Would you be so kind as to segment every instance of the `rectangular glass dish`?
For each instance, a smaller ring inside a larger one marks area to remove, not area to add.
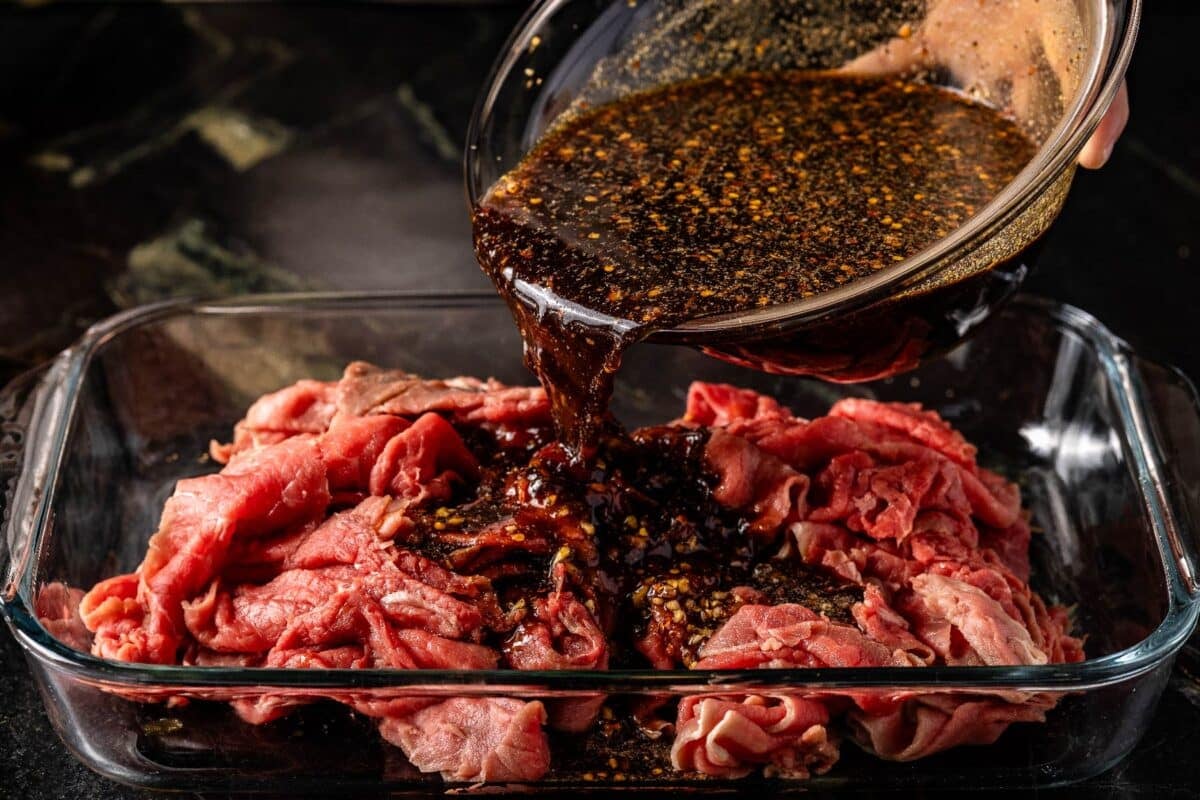
[[[136,568],[175,480],[217,470],[206,455],[209,439],[225,440],[250,401],[303,377],[335,379],[349,360],[361,359],[435,378],[464,374],[529,384],[518,336],[505,307],[491,295],[426,296],[372,293],[277,296],[211,303],[171,303],[135,309],[98,324],[43,372],[18,379],[0,395],[0,478],[5,478],[2,611],[28,659],[55,730],[84,764],[129,785],[192,791],[428,793],[449,784],[418,772],[363,719],[334,703],[319,703],[266,726],[248,726],[220,701],[265,693],[343,697],[451,696],[576,697],[603,692],[617,709],[639,697],[754,692],[994,695],[1012,692],[1049,693],[1059,700],[1044,724],[1015,724],[992,746],[961,748],[907,764],[881,762],[846,743],[832,771],[804,782],[755,775],[736,783],[752,790],[1050,786],[1084,779],[1108,769],[1132,749],[1144,731],[1198,612],[1193,532],[1200,517],[1200,416],[1193,387],[1177,373],[1139,358],[1088,314],[1033,298],[1020,297],[950,355],[893,381],[843,387],[746,371],[684,348],[646,345],[631,350],[613,409],[628,427],[676,419],[690,380],[722,381],[757,388],[810,417],[845,395],[920,402],[937,410],[980,447],[980,463],[1020,482],[1035,525],[1033,586],[1049,600],[1073,606],[1077,631],[1087,635],[1086,662],[1051,666],[589,672],[298,670],[158,666],[104,661],[88,655],[76,625],[43,626],[46,585],[87,589],[99,579]],[[540,784],[501,787],[524,791],[578,788],[717,789],[731,784],[671,771],[666,742],[617,733],[606,747],[554,734],[552,770]],[[133,702],[128,695],[144,698],[198,697],[187,705]]]

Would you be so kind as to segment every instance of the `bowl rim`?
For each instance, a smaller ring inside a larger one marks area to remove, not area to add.
[[[0,595],[0,609],[26,654],[42,665],[98,685],[128,689],[211,689],[332,690],[405,688],[408,693],[470,695],[603,692],[645,694],[667,691],[680,694],[789,688],[815,692],[854,689],[955,692],[1048,692],[1079,691],[1122,682],[1162,666],[1184,644],[1200,616],[1200,597],[1192,551],[1164,487],[1165,457],[1151,442],[1152,419],[1138,365],[1143,362],[1128,345],[1089,314],[1071,306],[1021,294],[1006,308],[1048,316],[1091,346],[1111,387],[1123,434],[1122,445],[1136,482],[1161,562],[1167,597],[1166,614],[1147,638],[1121,651],[1074,664],[992,667],[867,667],[814,669],[545,671],[487,670],[301,670],[278,668],[195,667],[139,664],[102,659],[70,647],[50,634],[32,611],[37,554],[49,530],[58,473],[73,426],[74,412],[89,364],[107,343],[124,333],[169,317],[295,315],[340,311],[502,308],[500,298],[485,292],[400,292],[325,292],[251,296],[215,301],[172,300],[125,311],[93,325],[76,344],[59,354],[33,396],[34,411],[26,435],[28,449],[2,534],[10,546],[7,583]]]
[[[1031,205],[1058,180],[1075,169],[1075,161],[1119,91],[1134,49],[1144,0],[1129,0],[1124,15],[1115,14],[1111,0],[1085,0],[1093,5],[1099,17],[1096,45],[1088,60],[1077,96],[1035,154],[1016,177],[977,213],[945,237],[902,261],[815,296],[766,307],[702,316],[669,328],[653,330],[648,336],[651,341],[682,343],[711,342],[720,339],[757,337],[812,324],[829,315],[859,309],[948,269],[955,263],[955,254],[969,252],[989,239]],[[483,136],[497,110],[501,91],[516,75],[522,59],[534,53],[533,39],[559,10],[575,0],[539,0],[523,13],[490,69],[469,119],[463,163],[465,192],[472,215],[485,187],[475,186],[474,169],[484,150]]]

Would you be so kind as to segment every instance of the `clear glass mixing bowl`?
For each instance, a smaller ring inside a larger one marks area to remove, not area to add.
[[[500,176],[516,165],[547,129],[581,110],[668,82],[720,73],[791,68],[910,74],[916,79],[954,87],[1013,116],[1040,146],[1035,156],[996,198],[950,235],[904,261],[826,293],[770,307],[697,319],[653,334],[651,340],[694,345],[724,359],[771,372],[814,375],[833,381],[861,381],[901,372],[960,341],[1022,283],[1036,254],[1038,241],[1062,207],[1079,153],[1118,90],[1134,44],[1142,0],[582,0],[541,0],[531,7],[502,51],[478,103],[468,135],[465,182],[473,210]]]

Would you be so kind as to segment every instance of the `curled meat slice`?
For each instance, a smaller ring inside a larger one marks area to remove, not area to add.
[[[723,427],[735,422],[759,419],[779,420],[790,419],[793,415],[773,398],[751,390],[724,384],[693,382],[688,389],[684,422],[711,427]]]
[[[132,604],[126,583],[105,581],[93,588],[80,605],[84,621],[94,633],[93,652],[97,656],[153,663],[175,663],[185,632],[182,602],[206,588],[224,562],[235,537],[256,537],[315,519],[325,511],[330,499],[325,467],[314,439],[297,438],[238,456],[219,474],[181,480],[164,508],[159,530],[151,537],[147,553],[137,574],[138,584]],[[105,602],[111,595],[117,603]]]
[[[859,536],[836,524],[805,521],[789,527],[790,539],[780,551],[780,558],[792,557],[793,552],[805,565],[821,567],[846,580],[860,584],[870,578],[894,589],[904,585],[910,576],[918,571],[918,567],[900,553],[891,542],[878,542]]]
[[[371,486],[371,479],[375,466],[391,441],[410,427],[410,423],[400,417],[380,416],[367,418],[338,421],[318,440],[322,458],[326,465],[331,490],[342,490],[365,489]],[[384,492],[372,492],[380,496]]]
[[[1028,630],[1019,622],[1008,615],[999,603],[982,590],[965,582],[930,573],[914,577],[910,584],[917,600],[908,606],[911,616],[916,618],[918,630],[933,631],[949,627],[948,635],[926,634],[922,636],[949,665],[994,665],[1047,664],[1048,655],[1035,645]],[[958,643],[960,639],[969,649],[964,653]]]
[[[444,592],[415,579],[405,577],[390,591],[379,599],[384,610],[392,620],[406,627],[416,627],[445,638],[464,639],[478,632],[483,622],[483,616],[475,606],[452,597]]]
[[[857,398],[844,398],[835,403],[829,411],[830,417],[841,417],[861,422],[868,422],[897,432],[934,450],[965,467],[974,468],[977,449],[932,410],[924,410],[919,404],[887,403]]]
[[[397,496],[418,503],[428,500],[446,500],[451,496],[453,484],[478,476],[478,466],[476,460],[452,426],[436,414],[428,413],[419,418],[410,426],[388,441],[370,473],[369,487],[372,494]]]
[[[751,695],[744,697],[717,696],[689,697],[681,701],[671,757],[676,769],[729,778],[744,777],[758,765],[769,765],[771,772],[786,777],[803,779],[826,772],[838,759],[838,747],[826,728],[829,716],[824,704],[796,695]]]
[[[543,776],[549,769],[550,756],[547,738],[541,726],[547,719],[542,703],[505,698],[464,698],[451,699],[422,708],[410,714],[382,719],[379,730],[386,740],[401,748],[412,764],[423,772],[438,772],[448,781],[475,782],[533,781]]]
[[[516,428],[544,425],[549,422],[549,403],[541,387],[509,387],[497,381],[463,377],[440,380],[426,380],[400,370],[385,370],[364,362],[354,362],[347,366],[341,381],[337,384],[336,403],[338,416],[357,416],[388,414],[415,418],[429,412],[440,412],[459,422],[501,424]]]
[[[848,720],[855,739],[861,747],[882,758],[897,761],[909,761],[926,757],[956,746],[992,744],[1014,722],[1044,722],[1046,711],[1055,706],[1054,698],[1044,695],[1034,695],[1014,698],[961,696],[940,693],[919,696],[908,701],[896,711],[884,714],[869,714],[856,710],[850,712]]]
[[[79,607],[85,593],[62,582],[54,581],[46,584],[39,590],[35,603],[35,612],[39,621],[51,635],[66,644],[80,650],[86,651],[90,644],[91,636],[80,615]]]
[[[799,604],[745,605],[739,608],[705,644],[694,669],[737,669],[794,667],[909,666],[912,662],[907,656],[868,638],[854,627],[831,622]]]
[[[602,670],[608,667],[608,644],[591,612],[571,592],[558,591],[533,600],[533,614],[519,624],[504,644],[503,650],[509,665],[520,670]],[[549,711],[550,725],[556,729],[574,732],[586,730],[590,726],[604,701],[603,694],[578,698],[551,701]]]
[[[773,541],[782,526],[804,516],[806,498],[809,487],[809,478],[793,469],[745,439],[714,429],[705,450],[705,464],[716,476],[718,481],[712,496],[724,506],[741,511],[749,518],[749,531],[767,543]]]
[[[396,624],[383,608],[381,603],[358,587],[335,591],[323,604],[293,618],[280,634],[265,661],[265,666],[280,666],[292,659],[297,651],[320,650],[351,644],[362,645],[370,661],[369,666],[398,669],[481,669],[494,667],[499,655],[490,648],[441,636],[421,628],[403,628]]]
[[[202,647],[215,652],[253,654],[264,654],[270,650],[294,618],[323,604],[341,583],[351,584],[356,576],[352,569],[342,567],[328,570],[287,570],[263,585],[245,584],[226,591],[219,580],[213,582],[206,593],[184,603],[185,623],[190,633]]]
[[[499,656],[493,649],[477,644],[455,640],[424,629],[399,627],[380,602],[359,587],[333,591],[323,603],[293,617],[279,635],[271,650],[257,666],[300,669],[363,668],[418,669],[486,669],[495,667]],[[235,701],[235,710],[246,721],[254,723],[268,722],[318,698],[307,694],[274,692]],[[361,698],[337,696],[338,700],[358,707],[365,702]],[[382,715],[385,705],[375,708]]]
[[[863,600],[852,608],[852,613],[857,624],[868,637],[896,651],[902,651],[915,663],[926,665],[933,664],[938,655],[934,649],[914,635],[908,622],[903,616],[890,607],[885,598],[882,590],[877,584],[868,584],[864,587]]]
[[[518,625],[504,645],[506,659],[514,668],[524,670],[580,669],[605,669],[608,661],[608,649],[606,640],[593,615],[570,591],[556,591],[547,596],[535,598],[532,602],[533,614]]]
[[[233,443],[223,445],[214,441],[210,445],[210,456],[219,463],[227,463],[235,454],[277,443],[298,434],[321,434],[328,428],[336,410],[336,382],[302,380],[291,386],[262,396],[250,406],[244,419],[235,424]]]

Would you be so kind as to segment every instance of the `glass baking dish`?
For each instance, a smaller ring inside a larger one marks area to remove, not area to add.
[[[527,382],[519,340],[504,305],[489,295],[295,294],[209,303],[169,303],[136,309],[100,323],[42,372],[17,379],[0,398],[0,476],[12,478],[5,500],[3,613],[26,654],[55,730],[82,761],[111,779],[146,787],[214,791],[427,793],[444,785],[439,777],[420,774],[365,721],[335,703],[317,703],[264,727],[245,724],[220,700],[271,694],[332,697],[501,696],[548,699],[606,693],[615,712],[640,698],[754,692],[993,695],[1044,692],[1058,700],[1044,724],[1015,724],[993,746],[961,748],[912,763],[885,763],[844,744],[841,761],[828,773],[804,782],[757,776],[740,782],[757,790],[1052,786],[1097,775],[1128,754],[1145,730],[1173,664],[1199,613],[1192,533],[1200,514],[1200,416],[1195,393],[1185,377],[1136,356],[1093,318],[1075,309],[1023,296],[951,354],[899,379],[844,387],[747,371],[679,347],[644,345],[632,350],[616,394],[615,412],[629,426],[673,419],[682,412],[684,390],[691,379],[726,381],[765,390],[804,415],[818,414],[845,394],[917,401],[937,409],[981,448],[981,462],[1021,482],[1035,527],[1033,587],[1055,602],[1075,605],[1076,628],[1087,634],[1088,661],[1054,666],[651,672],[386,671],[193,668],[110,662],[90,656],[58,588],[81,587],[136,566],[176,479],[217,469],[204,455],[210,438],[224,439],[253,398],[303,377],[335,378],[348,360],[363,359],[429,376],[491,375],[508,382]],[[619,785],[623,788],[729,788],[727,784],[671,771],[665,743],[623,734],[617,724],[610,746],[555,733],[552,770],[541,784],[502,787],[530,791]]]

